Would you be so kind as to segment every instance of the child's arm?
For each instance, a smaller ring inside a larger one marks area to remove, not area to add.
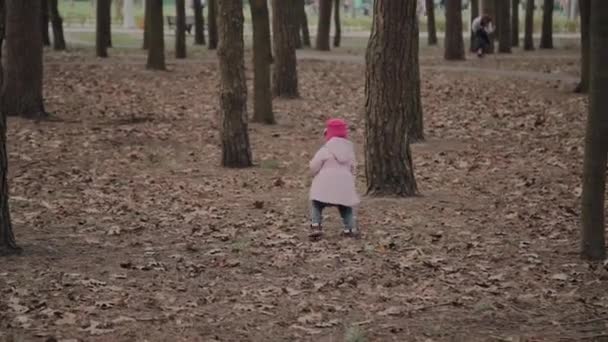
[[[314,176],[319,173],[322,167],[324,162],[328,159],[328,153],[326,149],[325,148],[321,148],[315,155],[309,164],[311,174]]]

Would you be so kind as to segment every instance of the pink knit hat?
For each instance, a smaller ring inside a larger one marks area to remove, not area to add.
[[[335,137],[342,138],[348,138],[348,125],[344,120],[340,119],[329,119],[326,124],[326,128],[324,133],[326,142]]]

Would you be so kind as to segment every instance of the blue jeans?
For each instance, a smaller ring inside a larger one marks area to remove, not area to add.
[[[345,206],[339,205],[328,204],[323,202],[312,200],[312,224],[319,227],[322,223],[323,215],[322,216],[323,210],[327,207],[337,207],[340,213],[345,229],[353,231],[356,230],[356,222],[353,208]]]

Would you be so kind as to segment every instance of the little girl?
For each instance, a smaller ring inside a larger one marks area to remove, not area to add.
[[[319,149],[310,163],[310,170],[314,177],[310,191],[310,199],[312,203],[312,219],[310,239],[319,239],[322,235],[322,210],[327,207],[337,207],[343,220],[344,228],[343,235],[348,236],[354,236],[358,235],[353,207],[359,204],[360,200],[355,188],[355,177],[356,161],[353,143],[348,140],[348,127],[345,121],[340,119],[330,119],[327,123],[324,133],[326,142],[324,146]]]

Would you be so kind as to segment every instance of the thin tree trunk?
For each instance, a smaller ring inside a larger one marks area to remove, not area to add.
[[[412,165],[409,131],[413,114],[419,106],[420,100],[413,85],[416,81],[419,68],[417,62],[416,15],[416,1],[375,0],[373,10],[374,17],[371,36],[367,47],[366,60],[365,150],[367,187],[368,194],[379,196],[387,195],[412,196],[418,193]]]
[[[185,4],[185,0],[175,0],[176,10],[176,14],[175,37],[176,35],[175,44],[175,58],[180,59],[186,58],[186,21]]]
[[[193,0],[194,19],[195,25],[195,45],[205,45],[204,20],[203,9],[202,5],[201,0]]]
[[[8,161],[6,145],[6,132],[7,128],[5,111],[0,111],[0,255],[12,254],[21,251],[17,245],[14,237],[9,207],[8,171]],[[0,0],[0,46],[1,48],[5,35],[6,7],[5,0]],[[11,16],[20,15],[24,13],[17,13],[11,9]],[[2,85],[2,68],[0,65],[0,85]],[[8,0],[12,2],[18,2],[15,0]],[[1,58],[2,49],[0,49],[0,56]],[[2,108],[2,104],[0,102],[0,108]],[[14,7],[15,3],[10,5]]]
[[[58,5],[58,0],[49,0],[50,17],[52,25],[53,35],[53,49],[59,51],[66,50],[66,44],[64,35],[63,24],[63,20],[59,12]]]
[[[578,93],[587,93],[589,89],[590,67],[589,53],[590,45],[590,38],[589,29],[590,31],[591,0],[579,0],[581,19],[580,23],[581,27],[581,79],[575,90]]]
[[[543,15],[543,21],[542,26],[541,39],[539,47],[542,49],[553,49],[553,18],[554,4],[554,0],[544,0]]]
[[[108,13],[111,13],[110,0],[97,0],[96,9],[96,49],[97,57],[105,58],[109,57],[107,51],[109,38],[108,37],[109,30],[107,27],[111,24],[108,21],[109,17]]]
[[[465,58],[463,33],[462,12],[462,4],[461,0],[448,0],[445,8],[446,22],[445,45],[445,51],[444,56],[446,60],[464,60]]]
[[[274,63],[273,78],[273,95],[278,97],[295,98],[299,96],[298,91],[298,79],[296,54],[294,42],[292,36],[293,26],[297,24],[297,9],[285,0],[273,0],[272,5],[273,14],[272,18],[273,22],[272,26],[273,34]]]
[[[49,24],[49,11],[48,0],[41,0],[42,6],[42,13],[41,17],[42,23],[41,29],[42,28],[43,45],[46,46],[50,46]]]
[[[471,52],[475,52],[476,50],[476,40],[475,36],[472,31],[472,24],[473,20],[477,18],[479,15],[479,0],[471,0],[471,15],[469,23],[470,23],[469,27],[470,37],[470,44],[469,48]]]
[[[147,0],[143,0],[144,2],[144,31],[143,44],[142,48],[146,51],[149,47],[149,41],[150,21],[150,16],[149,5]]]
[[[0,0],[0,115],[5,115],[2,111],[2,105],[1,101],[3,80],[4,78],[3,66],[4,60],[2,55],[4,44],[6,33],[6,7],[5,0]]]
[[[107,24],[105,28],[107,31],[106,35],[107,39],[107,47],[110,48],[113,46],[112,41],[112,33],[111,29],[112,21],[112,14],[111,10],[112,6],[112,0],[107,0],[109,3],[107,9],[107,11],[105,15],[107,16],[106,20]]]
[[[333,0],[319,0],[319,15],[317,32],[316,43],[316,49],[322,51],[330,51],[330,36],[331,22],[332,6]]]
[[[301,25],[302,37],[302,42],[303,46],[307,47],[311,47],[311,42],[307,16],[305,6],[305,0],[297,0],[298,2],[297,4],[299,13],[299,17]]]
[[[511,0],[512,4],[511,15],[511,35],[512,43],[511,43],[513,47],[518,47],[519,45],[519,23],[520,25],[519,13],[520,1],[518,0]]]
[[[271,67],[272,61],[271,42],[270,21],[267,0],[250,0],[250,5],[253,27],[253,54],[254,76],[254,108],[253,121],[269,124],[274,124],[275,120],[272,108],[271,77]]]
[[[131,28],[135,27],[134,8],[134,3],[133,5],[134,0],[124,0],[123,5],[123,27],[126,28]]]
[[[434,3],[434,0],[425,0],[426,2],[427,23],[428,41],[428,45],[432,46],[437,44],[438,42],[436,30]]]
[[[499,22],[498,28],[499,44],[498,53],[512,53],[511,25],[510,10],[510,6],[509,1],[502,1],[500,0],[496,2],[497,10],[497,22]]]
[[[340,17],[341,5],[341,0],[335,0],[334,9],[335,30],[334,34],[334,47],[339,47],[341,43],[341,21]]]
[[[534,46],[533,34],[534,26],[534,12],[535,4],[534,0],[526,0],[525,28],[524,46],[524,50],[531,51],[535,49]]]
[[[222,156],[222,165],[225,167],[240,168],[252,166],[252,158],[248,133],[247,114],[246,108],[247,92],[244,63],[243,14],[243,5],[241,1],[233,1],[219,0],[218,13],[219,44],[218,52],[220,71],[220,102],[221,124]]]
[[[589,115],[585,143],[585,152],[583,172],[582,216],[582,241],[581,248],[583,257],[592,260],[603,260],[606,256],[605,233],[605,201],[608,143],[608,67],[606,63],[608,56],[608,1],[602,0],[591,0],[590,33],[590,66],[591,72],[589,96]]]
[[[208,0],[208,27],[209,43],[208,48],[211,50],[216,49],[218,44],[218,35],[217,20],[216,9],[218,0]]]
[[[38,0],[6,0],[6,30],[5,55],[3,59],[3,80],[1,98],[4,115],[9,116],[22,116],[27,118],[38,119],[47,117],[43,101],[43,52],[41,20],[42,3]]]
[[[163,5],[162,0],[146,0],[147,4],[145,5],[149,6],[149,45],[147,63],[147,69],[156,70],[166,70],[165,60],[164,41]]]

